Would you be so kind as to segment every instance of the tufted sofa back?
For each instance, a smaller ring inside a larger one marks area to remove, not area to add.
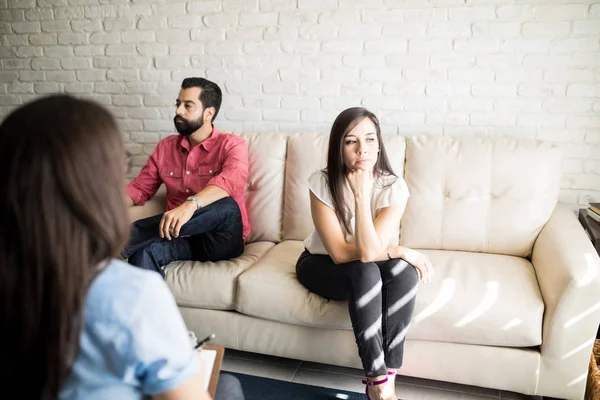
[[[384,143],[394,171],[405,179],[411,193],[401,224],[400,244],[419,249],[438,249],[481,252],[526,256],[530,253],[536,237],[550,216],[557,202],[561,172],[561,154],[557,147],[547,143],[509,138],[484,138],[421,136],[406,138],[396,135],[384,135]],[[326,134],[298,134],[292,135],[260,133],[241,135],[247,140],[250,163],[250,177],[246,192],[247,202],[252,229],[249,242],[260,241],[304,240],[313,228],[310,211],[307,178],[312,172],[325,166],[328,138]]]
[[[548,220],[557,203],[561,173],[561,153],[556,146],[544,142],[506,138],[469,138],[416,136],[407,141],[405,176],[411,195],[401,225],[401,244],[412,248],[454,250],[528,256],[540,231]]]

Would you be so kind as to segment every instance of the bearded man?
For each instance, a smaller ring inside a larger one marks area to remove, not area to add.
[[[213,125],[222,101],[222,92],[217,84],[203,78],[191,77],[183,80],[180,91],[175,103],[176,108],[174,124],[178,134],[169,136],[159,142],[137,177],[126,186],[126,200],[129,206],[139,206],[155,195],[162,183],[166,186],[166,213],[133,222],[131,240],[121,254],[131,264],[144,269],[156,271],[165,277],[164,267],[174,261],[184,260],[213,261],[235,258],[242,254],[245,240],[251,231],[245,204],[244,190],[248,176],[248,157],[245,139],[235,135],[221,132]]]

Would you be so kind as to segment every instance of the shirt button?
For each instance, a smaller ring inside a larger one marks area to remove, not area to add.
[[[209,173],[212,174],[214,172],[211,170],[209,170]]]
[[[186,174],[189,175],[190,173],[190,171],[186,171]]]
[[[170,172],[170,176],[173,176],[173,172]]]
[[[186,193],[189,193],[189,189],[186,189]]]

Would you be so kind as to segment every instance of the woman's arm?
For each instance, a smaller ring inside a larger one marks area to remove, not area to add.
[[[344,236],[340,223],[333,209],[332,209],[316,197],[314,193],[310,190],[310,196],[311,214],[315,228],[327,252],[335,263],[339,264],[358,259],[358,257],[355,246],[346,242]]]
[[[317,232],[323,243],[326,250],[336,264],[340,264],[359,259],[364,262],[369,261],[380,261],[388,259],[388,251],[392,258],[402,258],[404,247],[398,246],[393,246],[385,247],[389,242],[391,235],[395,232],[398,225],[405,206],[406,202],[382,209],[374,222],[369,221],[375,237],[371,238],[376,244],[375,249],[372,253],[373,255],[368,259],[359,253],[359,247],[355,244],[350,244],[345,241],[344,235],[340,224],[334,210],[329,207],[310,192],[310,201],[312,218]],[[357,215],[356,224],[358,228],[359,223]],[[372,247],[368,249],[372,252]]]
[[[132,306],[131,318],[128,322],[128,333],[129,343],[120,352],[126,357],[128,369],[133,369],[140,382],[140,391],[156,399],[167,400],[209,400],[210,398],[204,387],[206,368],[198,353],[193,349],[189,339],[189,334],[171,291],[158,274],[143,274],[144,281],[138,285],[144,289],[139,298],[136,305]]]
[[[383,208],[373,222],[370,199],[363,196],[355,195],[355,240],[358,258],[363,262],[369,262],[382,259],[387,259],[388,244],[393,233],[397,232],[406,204],[406,200],[399,204]],[[394,249],[399,253],[398,249]]]
[[[363,233],[370,246],[369,250],[374,253],[367,255],[360,252],[358,234],[356,238],[356,244],[346,243],[341,226],[334,211],[310,192],[311,213],[316,230],[323,244],[329,255],[336,264],[341,264],[360,259],[362,262],[381,261],[389,259],[404,259],[417,269],[420,280],[426,282],[431,279],[433,272],[433,267],[430,261],[424,254],[406,247],[393,245],[385,247],[394,232],[406,205],[406,201],[389,207],[383,208],[372,225],[372,231],[365,229]],[[356,223],[357,234],[359,230],[359,218],[357,210]],[[368,224],[361,220],[366,226],[370,228]]]
[[[204,367],[204,363],[202,362],[198,373],[174,389],[154,395],[153,398],[157,400],[211,400],[210,396],[204,388],[203,381],[204,383],[204,376],[206,372]]]
[[[357,169],[347,173],[347,181],[350,187],[355,205],[355,222],[354,233],[357,252],[359,260],[363,262],[370,262],[376,260],[381,254],[386,252],[386,248],[392,234],[398,230],[400,220],[405,208],[407,199],[406,197],[402,198],[402,203],[395,205],[382,208],[374,222],[371,207],[371,200],[374,182],[374,177],[372,171],[361,169]]]

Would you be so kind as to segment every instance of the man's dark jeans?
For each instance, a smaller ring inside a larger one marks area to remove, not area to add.
[[[169,240],[159,237],[159,225],[162,218],[162,214],[139,220],[133,223],[131,237],[121,256],[131,264],[141,268],[158,272],[164,279],[165,275],[162,268],[171,262],[180,260],[215,261],[234,258],[242,254],[244,246],[242,217],[237,203],[230,197],[226,197],[196,211],[189,221],[181,227],[179,237]]]

